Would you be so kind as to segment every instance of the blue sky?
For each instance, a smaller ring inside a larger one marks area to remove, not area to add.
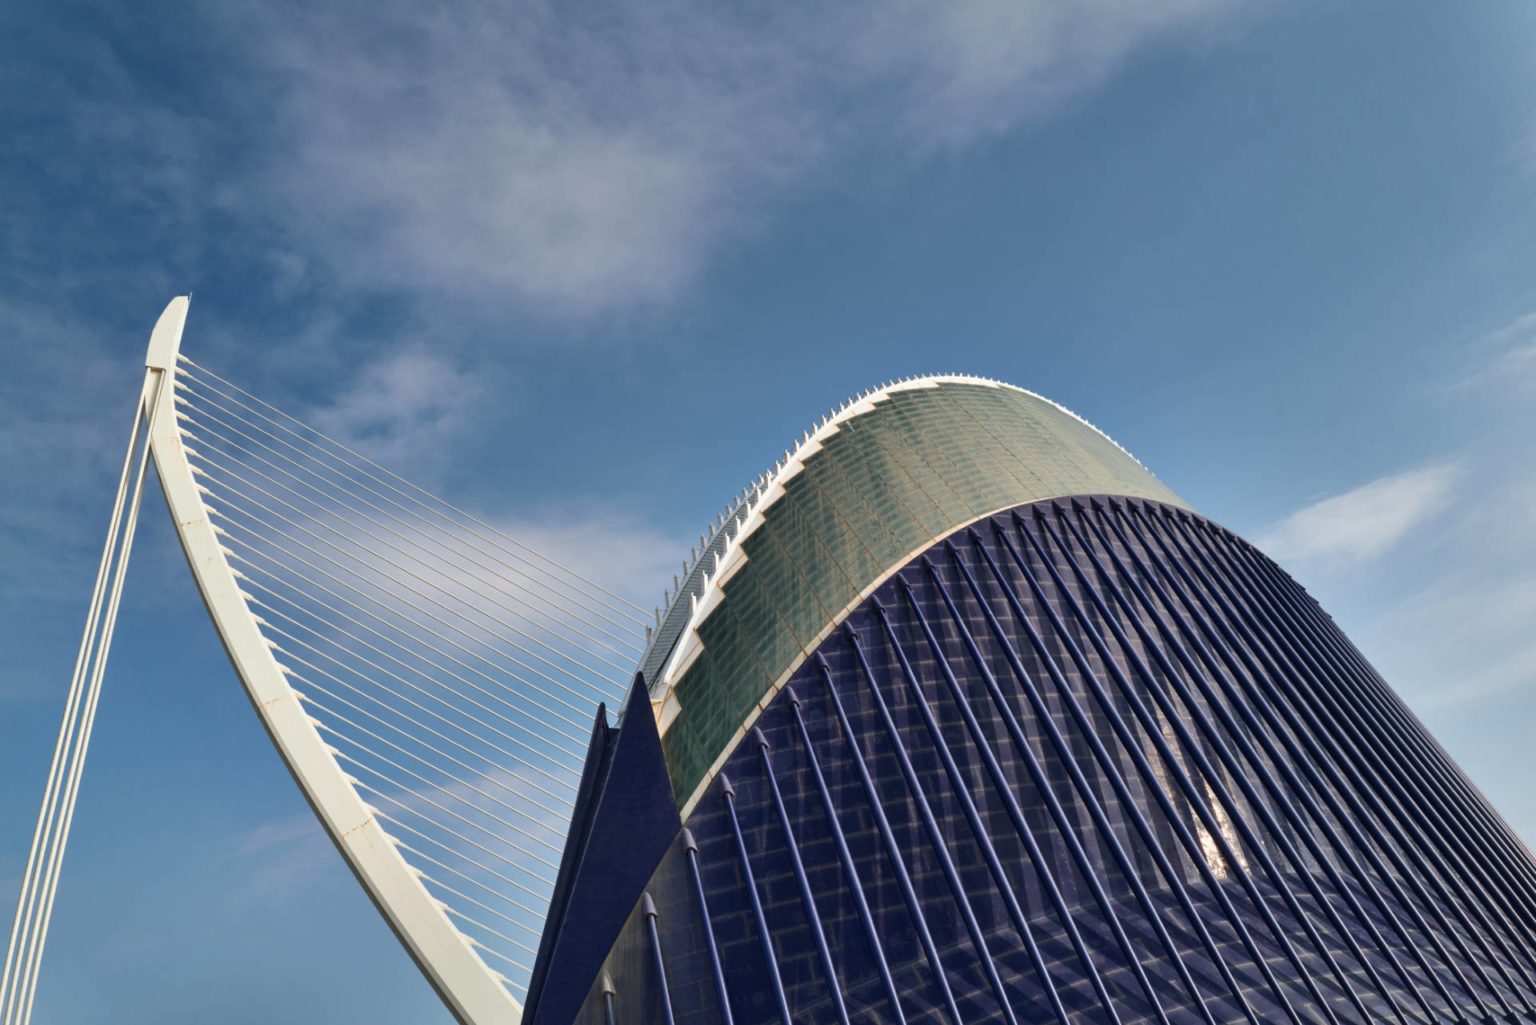
[[[0,6],[0,341],[7,358],[0,403],[0,900],[9,914],[86,603],[150,325],[171,295],[194,290],[185,352],[451,499],[568,557],[606,563],[606,581],[650,606],[704,523],[813,419],[851,392],[909,372],[960,371],[1001,378],[1057,399],[1104,428],[1203,513],[1261,543],[1320,599],[1524,836],[1536,840],[1536,626],[1536,7],[1518,0],[1477,3],[1134,0],[756,5],[471,5],[425,15],[420,4],[167,4],[126,8],[24,1]],[[449,1020],[310,819],[226,664],[154,496],[149,497],[42,977],[38,1022],[419,1022]]]

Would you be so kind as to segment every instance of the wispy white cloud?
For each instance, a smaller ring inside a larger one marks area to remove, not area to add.
[[[449,15],[413,4],[368,5],[376,31],[359,34],[350,15],[290,10],[257,22],[256,50],[283,87],[276,113],[282,143],[260,179],[262,201],[275,200],[302,244],[323,253],[350,278],[463,297],[492,290],[561,312],[607,311],[671,299],[693,278],[711,245],[739,225],[739,207],[817,154],[822,124],[801,124],[794,99],[800,58],[780,34],[727,23],[710,11],[652,4],[608,11],[587,21],[537,5],[473,5]]]
[[[906,0],[867,6],[847,22],[845,43],[853,67],[883,87],[896,86],[891,111],[919,145],[955,148],[1008,131],[1022,120],[1049,114],[1065,103],[1106,83],[1135,53],[1165,42],[1207,42],[1238,23],[1237,16],[1255,5],[1218,0],[1088,0],[1081,2],[982,0],[942,4]]]
[[[1462,390],[1483,388],[1489,386],[1524,387],[1536,382],[1536,312],[1530,312],[1517,317],[1501,327],[1483,336],[1474,347],[1475,356],[1467,372],[1455,385]]]
[[[396,1],[321,5],[235,2],[210,8],[190,31],[201,43],[200,96],[168,99],[109,35],[71,29],[69,62],[31,68],[55,99],[45,134],[23,136],[17,146],[55,152],[47,173],[98,202],[16,219],[6,245],[12,280],[57,295],[63,265],[81,297],[124,286],[124,266],[134,266],[133,285],[158,296],[180,292],[235,239],[250,291],[281,306],[297,294],[318,293],[335,309],[345,293],[402,290],[415,300],[507,306],[578,317],[663,306],[687,294],[727,243],[755,230],[795,196],[849,188],[848,168],[894,167],[993,138],[1100,87],[1138,54],[1160,46],[1205,46],[1270,0],[967,0],[739,9],[684,0],[593,9],[535,3],[456,5],[451,11]],[[101,209],[113,210],[117,232],[102,232]],[[0,84],[37,88],[0,70]],[[151,268],[139,258],[146,243],[157,254]]]
[[[1529,578],[1536,563],[1536,485],[1529,456],[1532,425],[1529,395],[1536,390],[1536,313],[1524,313],[1464,343],[1459,353],[1463,372],[1451,376],[1443,392],[1447,437],[1471,416],[1488,425],[1457,460],[1390,477],[1306,508],[1271,528],[1259,542],[1281,560],[1312,561],[1305,570],[1322,570],[1380,550],[1432,520],[1434,529],[1420,531],[1414,542],[1352,574],[1315,573],[1323,605],[1354,624],[1349,629],[1394,686],[1425,713],[1470,723],[1487,714],[1490,704],[1536,688],[1536,583]],[[1350,539],[1356,531],[1367,538],[1363,546]]]
[[[1475,338],[1463,351],[1464,372],[1451,383],[1447,395],[1463,414],[1472,411],[1496,426],[1467,451],[1465,492],[1476,496],[1475,501],[1459,502],[1440,524],[1439,545],[1407,561],[1413,570],[1396,581],[1381,613],[1368,619],[1378,650],[1397,660],[1388,676],[1425,709],[1465,709],[1536,687],[1536,582],[1529,578],[1536,561],[1536,479],[1532,479],[1529,442],[1532,425],[1530,396],[1536,392],[1536,312],[1526,312]]]
[[[240,867],[240,882],[230,893],[231,903],[238,908],[266,901],[275,897],[291,897],[342,866],[339,856],[320,823],[313,814],[307,810],[300,814],[256,826],[236,838],[235,855]]]
[[[1400,559],[1402,572],[1372,584],[1374,610],[1362,617],[1362,641],[1379,654],[1384,674],[1419,707],[1450,709],[1536,687],[1536,580],[1529,575],[1536,562],[1536,525],[1529,513],[1536,501],[1536,485],[1505,461],[1497,460],[1468,471],[1469,487],[1478,493],[1475,501],[1459,503],[1444,516],[1435,544]]]
[[[1344,493],[1314,502],[1260,532],[1254,542],[1279,563],[1306,564],[1320,568],[1362,562],[1384,553],[1415,528],[1445,507],[1462,469],[1458,463],[1445,463],[1382,477]]]
[[[577,511],[558,519],[552,516],[499,523],[505,532],[560,565],[616,594],[620,598],[645,608],[660,597],[662,587],[669,584],[670,574],[677,570],[678,554],[686,549],[682,538],[672,537],[641,521],[588,511]]]
[[[256,565],[264,601],[286,610],[291,602],[305,611],[306,630],[335,616],[309,616],[316,606],[337,604],[319,588],[338,587],[360,605],[363,623],[354,624],[350,641],[322,628],[326,639],[357,655],[359,643],[382,645],[384,659],[406,658],[414,673],[428,666],[453,676],[455,658],[460,672],[491,673],[497,682],[546,679],[577,705],[568,709],[586,718],[602,696],[614,707],[622,697],[643,643],[647,615],[631,604],[659,597],[666,568],[679,543],[640,523],[574,511],[558,522],[523,520],[483,525],[412,502],[397,503],[386,487],[384,496],[339,495],[338,504],[301,502],[286,510],[288,532],[309,547],[300,552],[231,521],[227,527],[237,542],[236,566],[245,572]],[[281,596],[266,592],[269,577],[282,581]],[[219,493],[218,474],[204,478]]]
[[[432,466],[440,464],[451,443],[473,424],[475,407],[481,397],[479,378],[442,355],[420,344],[390,351],[362,367],[346,387],[309,417],[315,427],[326,435],[395,470],[430,480]]]
[[[1428,708],[1489,698],[1523,688],[1536,688],[1536,634],[1530,627],[1536,620],[1536,580],[1513,578],[1500,579],[1485,572],[1472,579],[1436,581],[1438,585],[1415,594],[1392,612],[1397,630],[1434,641],[1413,645],[1419,664],[1402,667],[1400,674],[1412,697]]]
[[[89,566],[99,551],[116,474],[128,440],[141,368],[114,357],[87,323],[30,304],[0,299],[0,333],[17,371],[0,383],[0,472],[8,483],[6,501],[0,503],[0,560],[7,572],[6,599],[23,603],[80,590],[62,581],[66,572],[88,581]],[[51,396],[48,402],[37,402],[37,395]]]
[[[823,189],[839,158],[953,149],[1001,134],[1103,84],[1139,51],[1172,43],[1206,43],[1259,0],[1094,0],[1084,3],[959,0],[944,5],[868,3],[839,8],[744,12],[682,2],[613,8],[583,16],[541,5],[470,5],[449,13],[415,4],[368,5],[365,33],[353,12],[292,7],[244,9],[232,22],[263,77],[276,84],[273,141],[245,198],[279,214],[297,247],[323,254],[344,278],[450,296],[501,294],[561,313],[600,313],[670,302],[692,284],[724,241],[750,230],[790,189]]]

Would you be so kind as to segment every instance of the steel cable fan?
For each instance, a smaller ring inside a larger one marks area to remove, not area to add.
[[[537,946],[596,708],[621,700],[644,642],[641,610],[416,488],[176,352],[150,444],[184,550],[226,649],[265,726],[323,824],[393,929],[457,1016],[468,1022],[516,1020]]]

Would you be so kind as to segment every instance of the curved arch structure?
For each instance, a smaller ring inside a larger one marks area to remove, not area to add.
[[[260,621],[235,575],[188,458],[176,408],[177,357],[188,305],[186,296],[173,300],[154,327],[146,364],[162,376],[150,448],[183,551],[227,654],[269,736],[331,839],[397,936],[456,1017],[467,1025],[501,1025],[521,1021],[521,1008],[505,988],[499,975],[490,970],[401,855],[396,843],[319,732],[259,625]]]

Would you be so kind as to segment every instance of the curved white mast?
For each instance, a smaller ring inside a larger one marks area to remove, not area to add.
[[[182,548],[223,645],[265,728],[322,824],[382,914],[457,1018],[466,1025],[514,1025],[522,1019],[522,1009],[425,887],[340,765],[310,718],[268,643],[227,559],[186,455],[176,412],[175,367],[188,304],[187,297],[177,297],[167,306],[154,329],[147,358],[149,375],[158,377],[151,420],[150,448]]]

